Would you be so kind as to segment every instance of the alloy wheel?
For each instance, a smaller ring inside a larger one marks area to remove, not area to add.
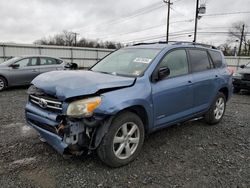
[[[220,97],[221,98],[218,98],[215,104],[214,115],[214,116],[216,120],[220,120],[222,117],[224,113],[225,109],[225,103],[224,99]]]
[[[140,138],[140,133],[138,125],[132,122],[127,122],[120,127],[116,133],[114,138],[113,141],[113,151],[116,157],[120,159],[126,159],[130,157],[136,150],[139,144]]]
[[[3,90],[5,86],[5,84],[4,79],[3,81],[0,77],[0,90]]]

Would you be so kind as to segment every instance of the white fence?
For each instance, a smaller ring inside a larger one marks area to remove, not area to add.
[[[12,57],[24,55],[44,55],[61,58],[67,62],[72,62],[77,63],[79,67],[89,67],[91,66],[108,54],[114,50],[110,49],[91,48],[71,47],[57,46],[37,45],[33,45],[13,44],[0,44],[0,63],[1,63],[8,59]]]
[[[227,63],[229,67],[239,67],[240,65],[244,65],[250,62],[250,57],[240,57],[230,56],[226,56],[225,58]]]
[[[23,55],[46,55],[60,58],[66,61],[67,62],[72,62],[76,63],[81,67],[89,67],[108,54],[114,50],[110,49],[90,48],[71,47],[57,46],[38,45],[34,45],[12,44],[1,44],[0,42],[0,63],[12,57]],[[226,56],[226,61],[229,67],[237,67],[246,63],[250,62],[250,57],[242,57]]]

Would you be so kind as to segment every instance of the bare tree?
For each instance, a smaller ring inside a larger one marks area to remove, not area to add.
[[[225,43],[221,45],[218,47],[221,51],[222,51],[225,56],[230,56],[235,55],[233,53],[234,51],[230,45],[229,43]]]
[[[243,22],[239,22],[232,24],[232,28],[229,31],[229,36],[232,37],[233,37],[239,41],[240,41],[238,55],[246,55],[248,54],[247,49],[248,44],[249,46],[247,39],[248,30],[247,29],[247,25]],[[242,45],[244,42],[244,49],[242,54]]]

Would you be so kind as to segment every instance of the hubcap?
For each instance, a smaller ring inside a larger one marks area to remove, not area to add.
[[[218,98],[215,105],[214,114],[216,120],[220,120],[222,118],[225,108],[225,102],[223,98]]]
[[[3,80],[1,78],[0,81],[0,90],[2,90],[4,88],[5,84]]]
[[[136,150],[138,146],[140,137],[140,132],[138,127],[135,123],[131,122],[127,122],[120,127],[116,133],[114,138],[113,141],[113,151],[116,157],[120,159],[126,159],[130,157]]]

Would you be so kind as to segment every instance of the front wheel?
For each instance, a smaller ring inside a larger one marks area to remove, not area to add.
[[[220,92],[219,92],[216,97],[208,112],[205,115],[205,120],[207,123],[212,125],[215,124],[219,123],[222,119],[224,115],[226,107],[226,99],[224,94]]]
[[[110,126],[108,133],[104,137],[100,145],[97,150],[98,155],[103,162],[112,167],[117,167],[125,165],[134,160],[138,155],[142,147],[144,140],[144,126],[140,118],[136,114],[129,112],[124,112],[117,116],[113,121]]]
[[[0,91],[4,90],[7,86],[7,82],[6,82],[5,78],[4,78],[0,76]]]

